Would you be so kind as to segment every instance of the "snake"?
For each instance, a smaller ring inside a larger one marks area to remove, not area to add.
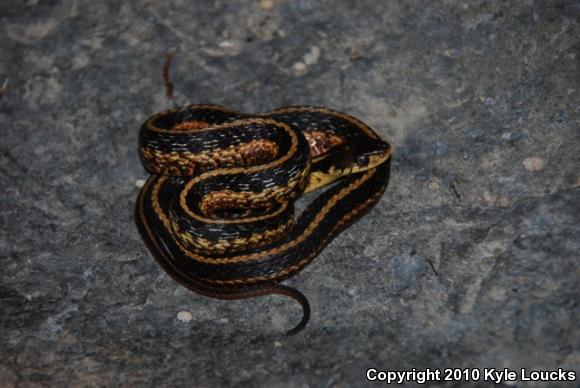
[[[321,106],[290,106],[259,114],[244,113],[217,104],[194,104],[179,107],[155,114],[142,123],[139,133],[139,156],[149,176],[140,190],[136,204],[135,217],[138,230],[152,255],[163,269],[177,282],[196,293],[218,299],[241,299],[276,294],[293,298],[302,306],[302,320],[285,334],[292,335],[304,329],[310,318],[310,303],[299,290],[280,283],[302,271],[338,235],[370,210],[381,198],[389,182],[392,147],[364,122],[350,115]],[[294,214],[294,202],[303,195],[315,191],[321,192],[297,218]]]

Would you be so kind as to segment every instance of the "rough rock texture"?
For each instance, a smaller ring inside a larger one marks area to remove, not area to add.
[[[316,0],[226,1],[22,1],[0,0],[0,86],[6,86],[0,100],[0,386],[202,386],[337,387],[373,385],[364,379],[367,367],[389,370],[481,367],[580,370],[580,271],[580,127],[579,102],[580,4],[576,1],[320,1]],[[293,301],[275,296],[235,302],[212,300],[189,292],[170,279],[149,255],[136,230],[132,216],[138,181],[147,178],[136,153],[138,125],[151,114],[187,102],[215,102],[250,112],[297,104],[325,105],[354,114],[370,124],[395,146],[391,184],[380,204],[366,217],[336,239],[305,271],[287,282],[307,294],[314,311],[306,331],[290,338],[280,335],[298,320],[299,310]],[[175,86],[175,101],[165,98],[161,70],[166,52],[176,53],[170,74]]]

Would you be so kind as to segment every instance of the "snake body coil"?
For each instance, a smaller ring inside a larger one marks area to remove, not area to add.
[[[296,299],[303,307],[303,320],[287,334],[294,334],[306,326],[310,312],[308,301],[300,292],[279,282],[297,273],[312,261],[329,242],[376,204],[387,186],[389,178],[391,147],[366,125],[353,117],[325,108],[304,106],[283,108],[262,115],[248,115],[217,105],[190,105],[157,114],[146,121],[140,131],[139,153],[145,167],[151,174],[141,191],[136,204],[136,222],[145,242],[161,266],[178,282],[195,292],[211,297],[225,299],[238,299],[270,294],[283,294]],[[316,198],[295,221],[293,203],[301,194],[326,186],[338,182]]]

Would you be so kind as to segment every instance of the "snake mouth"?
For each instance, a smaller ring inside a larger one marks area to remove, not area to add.
[[[387,161],[391,155],[391,150],[388,144],[379,140],[368,140],[363,142],[344,143],[338,146],[331,152],[326,157],[315,160],[313,170],[309,177],[309,182],[305,192],[310,192],[328,185],[344,177],[357,173],[361,173],[377,167]]]

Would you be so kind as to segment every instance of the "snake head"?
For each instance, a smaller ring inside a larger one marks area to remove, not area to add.
[[[348,143],[342,144],[329,158],[328,174],[340,177],[369,170],[378,166],[386,161],[390,155],[390,146],[386,143],[380,140],[369,139],[364,141]]]
[[[366,139],[363,141],[354,141],[346,142],[336,147],[323,159],[313,165],[309,181],[305,192],[309,192],[328,185],[341,178],[349,175],[366,171],[376,167],[388,160],[391,154],[391,148],[389,144],[377,139]]]

